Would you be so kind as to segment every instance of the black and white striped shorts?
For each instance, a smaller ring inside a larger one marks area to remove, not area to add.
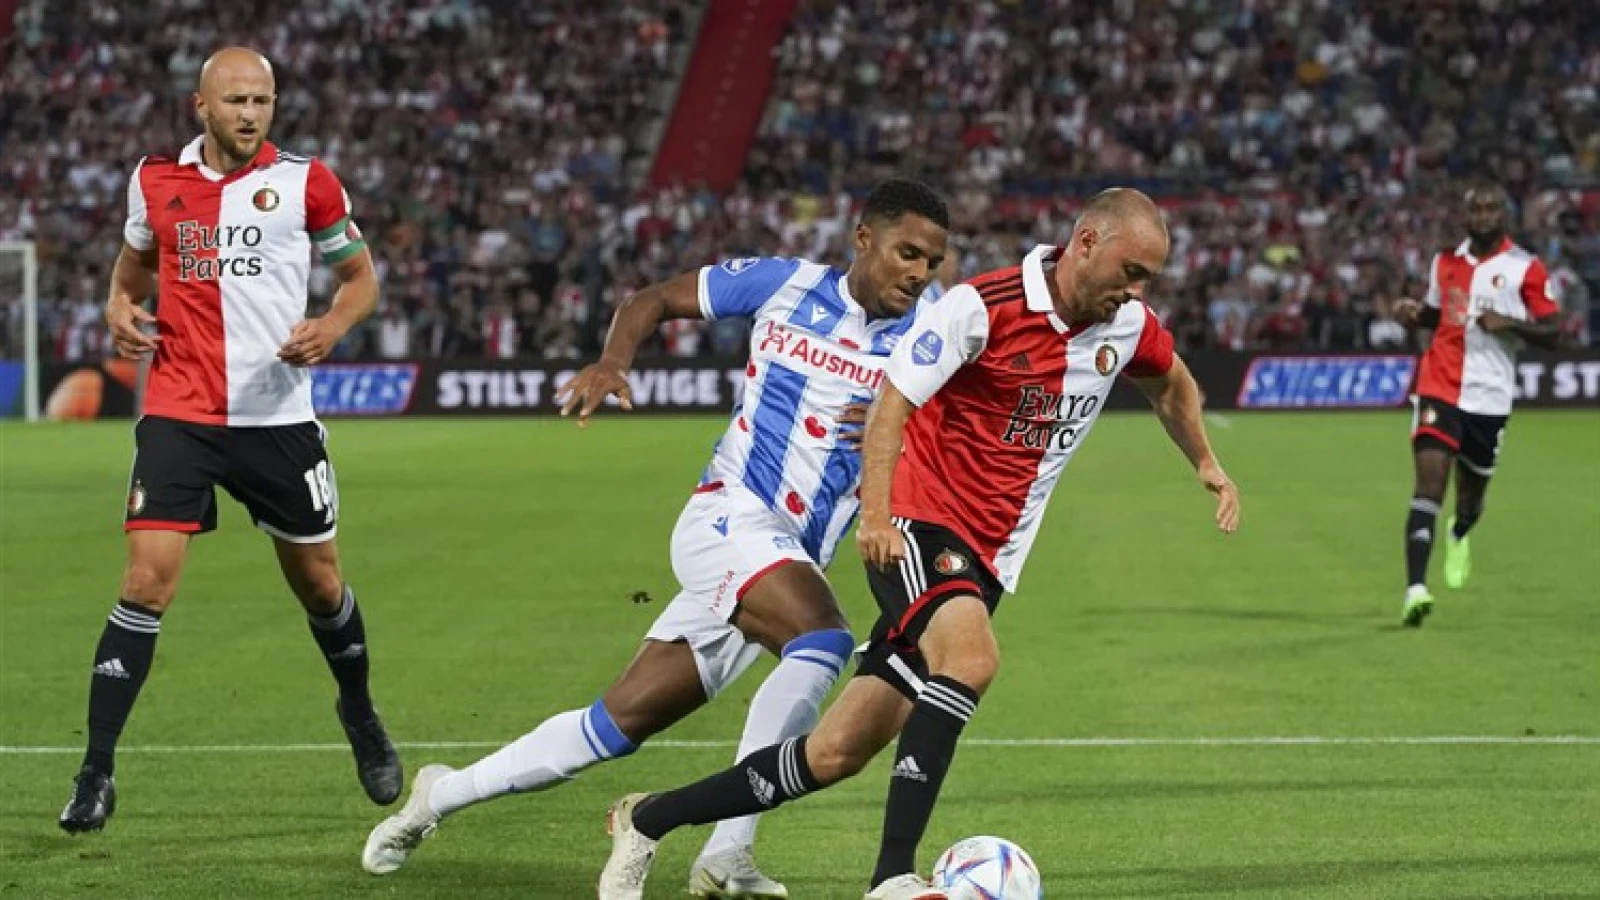
[[[927,674],[926,665],[916,646],[933,613],[944,603],[959,596],[977,596],[993,616],[1004,589],[978,556],[959,536],[943,526],[897,517],[893,521],[906,537],[906,556],[900,563],[883,570],[868,564],[866,578],[881,611],[868,643],[858,649],[859,660],[856,675],[871,675],[883,679],[914,700]]]

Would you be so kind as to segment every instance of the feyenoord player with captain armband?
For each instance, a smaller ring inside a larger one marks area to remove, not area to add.
[[[997,672],[998,651],[990,620],[1004,592],[1015,590],[1051,492],[1092,427],[1118,374],[1128,374],[1146,392],[1167,432],[1217,499],[1216,523],[1226,533],[1238,527],[1238,492],[1213,456],[1204,430],[1198,388],[1153,312],[1141,301],[1146,286],[1164,264],[1170,243],[1157,207],[1138,191],[1114,188],[1089,200],[1064,247],[1037,247],[1019,266],[987,273],[955,288],[922,312],[889,361],[885,384],[869,415],[863,449],[862,510],[857,540],[881,614],[853,678],[813,731],[749,753],[733,768],[675,791],[625,796],[610,809],[613,852],[599,880],[599,900],[640,900],[658,841],[678,827],[763,811],[853,776],[898,735],[878,859],[866,900],[941,900],[947,895],[916,874],[915,855],[962,731]]]
[[[354,752],[360,783],[374,803],[391,804],[404,784],[401,766],[367,692],[368,652],[361,611],[342,574],[335,539],[339,494],[312,403],[310,366],[322,361],[349,329],[372,313],[379,290],[369,253],[350,217],[350,201],[334,174],[318,160],[282,152],[266,141],[275,102],[274,74],[264,56],[245,48],[219,50],[203,65],[194,104],[205,132],[174,156],[145,156],[130,178],[124,246],[115,264],[106,315],[116,349],[124,358],[152,357],[126,507],[127,559],[118,602],[108,618],[94,656],[89,696],[87,751],[59,825],[70,833],[99,830],[115,808],[114,755],[118,739],[150,669],[164,612],[173,600],[192,536],[216,527],[218,485],[245,505],[254,523],[272,539],[283,576],[308,615],[310,629],[339,687],[335,710]],[[341,282],[326,316],[305,319],[312,247]],[[156,315],[141,307],[160,286]],[[140,329],[153,322],[155,336]]]

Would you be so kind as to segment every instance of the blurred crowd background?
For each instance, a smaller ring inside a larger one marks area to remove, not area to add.
[[[0,68],[0,239],[39,243],[43,358],[77,361],[106,353],[100,313],[125,211],[126,176],[144,153],[173,153],[196,133],[189,97],[205,54],[227,42],[256,46],[276,63],[280,95],[273,140],[290,151],[321,156],[345,181],[383,277],[382,312],[340,346],[343,358],[450,356],[574,358],[596,352],[617,302],[647,283],[732,256],[798,255],[847,266],[855,209],[872,182],[893,173],[926,178],[949,196],[962,276],[1014,262],[1034,243],[1060,241],[1081,198],[1112,184],[1140,186],[1167,207],[1175,248],[1151,298],[1185,348],[1345,349],[1407,347],[1408,337],[1388,316],[1394,298],[1421,295],[1431,255],[1464,237],[1455,202],[1467,177],[1497,178],[1514,197],[1514,237],[1546,260],[1563,306],[1568,340],[1587,343],[1590,302],[1600,282],[1600,15],[1580,0],[1102,0],[802,0],[778,51],[778,75],[740,184],[719,194],[698,183],[647,187],[646,173],[682,72],[693,52],[703,4],[686,0],[294,0],[217,5],[199,0],[23,0]],[[743,352],[740,324],[671,323],[650,351],[679,356]],[[4,348],[19,355],[20,305],[5,292]],[[332,279],[318,269],[312,303],[327,303]]]

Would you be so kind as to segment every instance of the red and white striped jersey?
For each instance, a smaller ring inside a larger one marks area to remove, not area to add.
[[[1047,268],[1060,258],[1061,249],[1041,244],[1018,266],[987,273],[956,287],[922,311],[889,360],[886,376],[918,408],[906,426],[903,454],[896,467],[891,496],[891,514],[944,526],[961,537],[1008,590],[1015,590],[1026,557],[1036,537],[1048,499],[1066,465],[1091,430],[1119,373],[1142,377],[1166,374],[1174,358],[1173,339],[1144,302],[1124,303],[1113,320],[1073,329],[1055,314],[1047,284]]]
[[[1502,416],[1512,413],[1517,354],[1523,342],[1517,336],[1491,334],[1475,324],[1487,309],[1521,321],[1538,320],[1558,313],[1543,262],[1507,238],[1487,258],[1479,259],[1470,254],[1470,241],[1464,241],[1453,251],[1434,256],[1425,303],[1440,311],[1440,320],[1420,367],[1416,393],[1449,403],[1468,413]]]
[[[305,313],[313,243],[325,262],[337,262],[361,251],[365,243],[350,217],[350,200],[335,175],[318,160],[286,153],[266,142],[253,161],[226,176],[209,168],[202,159],[202,138],[195,138],[176,158],[144,157],[130,179],[124,239],[135,250],[159,249],[158,329],[162,339],[152,361],[143,412],[203,424],[250,426],[292,424],[314,419],[310,371],[281,362],[276,354]]]

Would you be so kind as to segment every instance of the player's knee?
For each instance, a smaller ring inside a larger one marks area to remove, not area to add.
[[[337,614],[342,607],[346,587],[337,565],[319,565],[298,573],[290,578],[291,586],[302,605],[310,614],[328,616]]]
[[[933,674],[942,675],[965,685],[981,696],[997,677],[1000,661],[998,648],[991,643],[988,647],[976,646],[961,654],[952,656],[942,661],[942,665],[932,669]]]
[[[175,597],[178,575],[177,571],[169,571],[164,567],[140,561],[129,562],[125,570],[120,598],[156,613],[161,613],[167,608]]]

